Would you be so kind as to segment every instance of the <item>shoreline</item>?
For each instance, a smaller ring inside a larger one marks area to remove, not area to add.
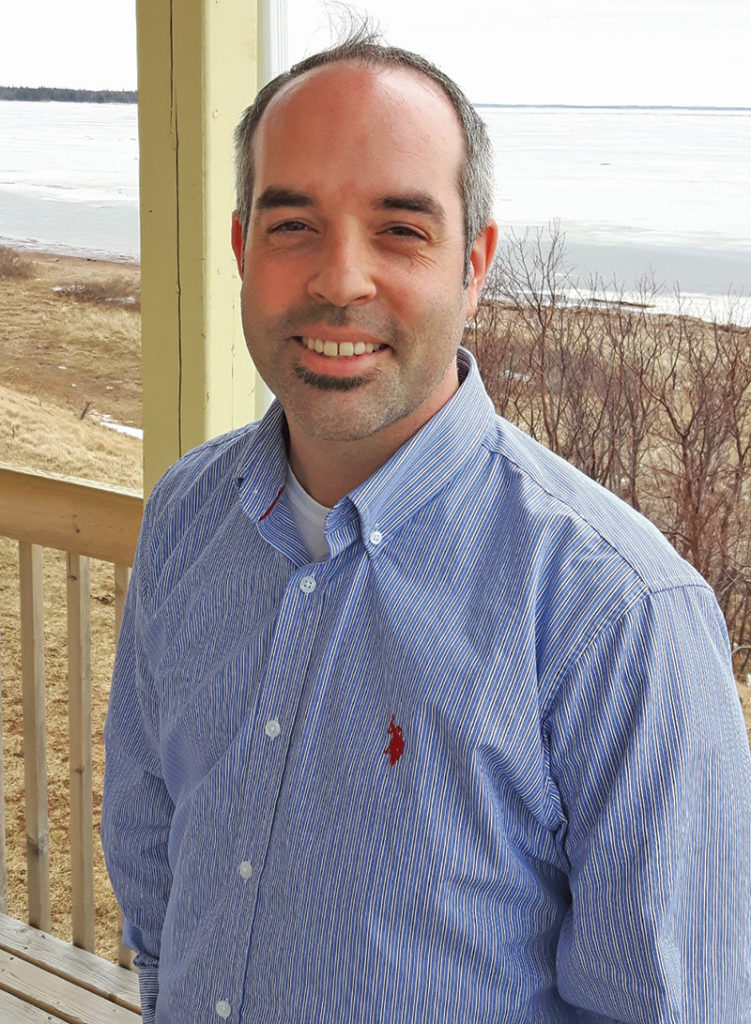
[[[574,238],[569,235],[564,242],[567,259],[582,282],[589,280],[582,267],[596,267],[603,290],[610,291],[614,281],[623,287],[623,295],[630,298],[638,293],[638,282],[652,279],[657,287],[653,312],[681,312],[710,322],[714,316],[721,322],[728,322],[725,311],[732,311],[731,321],[741,326],[751,326],[751,255],[742,249],[720,248],[697,244],[683,245],[667,242],[639,242],[614,244],[584,236]]]
[[[531,255],[539,243],[544,257],[554,233],[562,246],[557,279],[561,292],[570,296],[580,294],[585,301],[594,295],[599,298],[616,297],[641,305],[645,294],[649,297],[648,312],[658,315],[685,315],[708,322],[730,323],[746,327],[751,326],[751,252],[738,247],[721,246],[716,238],[696,238],[683,244],[674,240],[643,237],[614,241],[604,229],[599,233],[593,225],[570,225],[566,228],[541,224],[527,226],[510,223],[501,232],[500,249],[509,244],[516,253],[521,241],[527,238]]]
[[[639,246],[574,241],[566,244],[566,254],[577,288],[563,289],[572,310],[589,305],[596,307],[630,307],[643,309],[646,316],[683,316],[707,323],[732,324],[741,327],[751,327],[751,293],[734,292],[731,285],[725,292],[703,292],[685,289],[675,290],[681,282],[658,282],[655,292],[644,302],[644,294],[635,287],[626,287],[616,273],[609,277],[602,275],[588,275],[577,262],[584,254],[597,257],[606,253],[620,270],[624,270],[626,260],[633,260]],[[111,267],[114,273],[121,269],[140,274],[141,268],[140,259],[67,246],[42,243],[25,242],[0,236],[0,245],[23,257],[43,264],[85,268],[89,271]],[[751,258],[734,260],[736,253],[713,251],[713,256],[739,267],[748,261],[748,282],[751,289]],[[696,249],[683,250],[673,246],[672,258],[696,263],[701,256]],[[597,276],[598,288],[593,291],[590,285]],[[653,271],[647,266],[645,276]]]
[[[0,235],[0,246],[12,250],[20,255],[47,261],[63,259],[89,264],[94,263],[99,263],[107,265],[124,266],[140,269],[140,257],[135,257],[122,254],[118,255],[99,250],[68,246],[63,243],[57,244],[46,242],[36,242],[28,240],[21,240]]]

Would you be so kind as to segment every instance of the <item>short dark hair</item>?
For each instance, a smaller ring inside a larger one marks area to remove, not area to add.
[[[435,82],[449,99],[457,114],[465,138],[465,156],[460,171],[458,186],[463,207],[465,240],[465,284],[469,281],[471,251],[475,240],[492,216],[494,192],[494,165],[492,148],[485,124],[465,95],[455,82],[422,56],[403,49],[386,45],[365,21],[350,33],[345,40],[325,50],[304,59],[266,84],[258,93],[253,104],[246,109],[235,132],[236,182],[237,212],[245,235],[247,230],[252,202],[254,175],[252,143],[256,129],[269,103],[287,84],[317,68],[336,63],[349,62],[398,69],[414,70]]]

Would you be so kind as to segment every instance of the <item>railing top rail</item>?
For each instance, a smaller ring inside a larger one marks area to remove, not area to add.
[[[135,490],[109,487],[66,477],[20,470],[0,463],[0,535],[124,565],[132,564],[143,508],[143,495]]]

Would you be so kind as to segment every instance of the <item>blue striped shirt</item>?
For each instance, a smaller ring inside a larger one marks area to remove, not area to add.
[[[495,415],[470,355],[461,351],[462,386],[449,403],[371,477],[338,503],[326,519],[330,560],[312,564],[295,531],[284,493],[286,460],[282,411],[275,404],[263,420],[196,448],[167,472],[147,504],[119,647],[106,730],[107,755],[102,834],[111,879],[126,917],[126,936],[138,953],[145,1021],[161,1024],[408,1024],[608,1022],[733,1024],[751,1020],[751,772],[725,627],[710,589],[642,517]]]

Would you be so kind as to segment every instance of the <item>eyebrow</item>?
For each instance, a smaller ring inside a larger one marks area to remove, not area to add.
[[[314,205],[313,198],[308,194],[279,186],[268,186],[259,196],[255,204],[257,211],[264,211],[276,209],[283,207],[309,207]]]
[[[425,214],[438,221],[446,221],[446,211],[442,204],[427,193],[421,192],[411,192],[401,195],[386,196],[378,200],[373,204],[376,208],[390,210],[403,210],[409,212]]]

